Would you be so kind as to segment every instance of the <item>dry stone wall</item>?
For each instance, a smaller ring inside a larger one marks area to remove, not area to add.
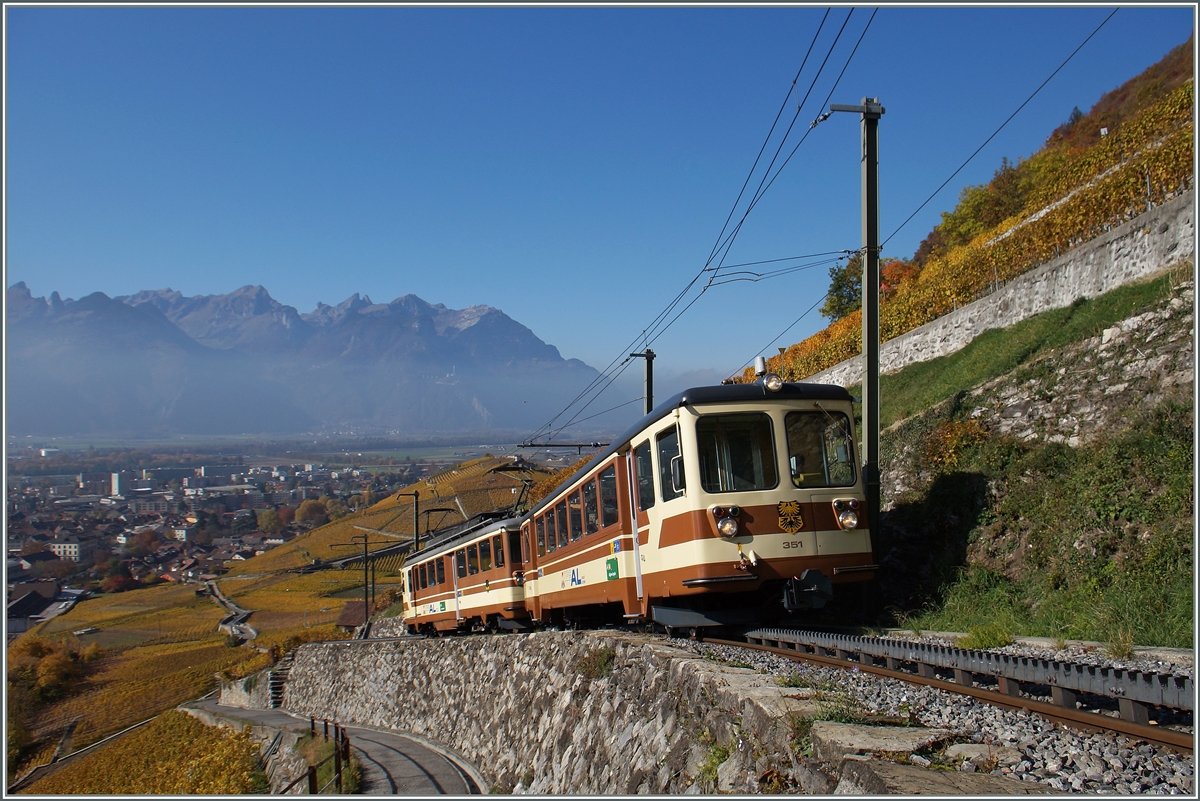
[[[220,693],[220,704],[242,708],[263,709],[270,708],[269,671],[261,671],[241,679],[230,681],[218,678]]]
[[[879,369],[884,373],[895,372],[910,364],[925,361],[957,351],[986,330],[1006,327],[1042,312],[1067,307],[1079,297],[1092,298],[1124,284],[1154,274],[1195,256],[1194,191],[1190,191],[1015,279],[992,294],[882,344]],[[851,386],[862,380],[862,357],[855,357],[804,379],[810,382]]]
[[[335,718],[345,724],[362,724],[405,730],[437,742],[474,764],[494,787],[504,791],[540,793],[605,793],[762,792],[761,777],[769,777],[771,788],[813,793],[829,792],[835,784],[810,761],[797,756],[791,745],[790,720],[816,711],[805,690],[783,688],[756,671],[724,665],[639,635],[601,632],[542,632],[533,634],[436,639],[403,638],[389,641],[350,641],[308,644],[298,648],[286,690],[285,707],[295,714]],[[611,672],[602,676],[604,657],[611,657]]]

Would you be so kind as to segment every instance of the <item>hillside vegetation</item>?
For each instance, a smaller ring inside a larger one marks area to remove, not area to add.
[[[1190,38],[1160,62],[1103,97],[1086,116],[1077,109],[1037,153],[1013,166],[1005,159],[989,185],[964,187],[955,210],[948,212],[910,260],[882,259],[883,287],[880,316],[881,340],[888,341],[989,293],[1003,283],[1108,230],[1192,186],[1194,153],[1194,112],[1192,42]],[[829,326],[767,361],[770,369],[788,380],[800,380],[861,353],[860,282],[853,274],[856,263],[832,271],[833,285],[824,312],[835,319]],[[754,380],[751,369],[741,379]]]
[[[34,783],[25,792],[31,794],[154,794],[158,795],[262,793],[268,790],[266,778],[258,764],[258,746],[247,733],[237,733],[225,728],[207,726],[186,713],[170,710],[144,727]]]
[[[884,421],[893,423],[881,436],[885,512],[875,544],[883,601],[891,620],[926,629],[984,632],[998,644],[1015,634],[1104,641],[1119,655],[1135,644],[1192,647],[1194,641],[1193,502],[1193,298],[1189,263],[1176,272],[990,332],[951,356],[910,367],[883,379]]]

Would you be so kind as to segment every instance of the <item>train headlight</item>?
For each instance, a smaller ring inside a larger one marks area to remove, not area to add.
[[[770,391],[777,392],[782,388],[784,383],[782,378],[778,374],[768,373],[763,378],[763,385]]]
[[[838,517],[839,524],[843,529],[848,530],[855,529],[857,526],[859,521],[858,516],[855,512],[847,510],[840,513]]]
[[[731,538],[737,535],[738,531],[738,525],[736,520],[731,517],[723,517],[717,523],[717,528],[719,533],[724,537]]]

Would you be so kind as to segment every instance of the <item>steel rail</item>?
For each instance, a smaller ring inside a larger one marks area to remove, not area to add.
[[[1051,686],[1057,703],[1069,706],[1074,702],[1074,693],[1085,693],[1120,700],[1122,716],[1134,722],[1147,723],[1145,705],[1152,705],[1190,711],[1194,708],[1195,687],[1190,677],[1073,663],[1040,658],[863,636],[788,629],[760,628],[742,634],[748,641],[789,643],[833,651],[840,656],[843,651],[888,659],[888,667],[894,667],[897,660],[955,671],[956,681],[960,676],[969,684],[972,673],[1019,682]]]
[[[1095,713],[1069,709],[1057,705],[970,686],[957,684],[928,676],[916,675],[875,665],[783,648],[740,641],[703,638],[707,643],[733,646],[769,652],[797,661],[860,671],[969,696],[994,706],[1038,714],[1055,722],[1094,731],[1114,732],[1189,754],[1193,753],[1193,735],[1160,727],[1136,723]]]

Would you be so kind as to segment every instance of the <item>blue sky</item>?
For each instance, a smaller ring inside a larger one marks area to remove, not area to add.
[[[24,280],[36,295],[124,294],[167,286],[189,295],[224,293],[254,283],[303,312],[360,292],[380,303],[408,293],[455,308],[485,303],[502,309],[563,352],[601,369],[618,356],[702,267],[826,11],[820,7],[764,8],[16,8],[6,7],[6,285]],[[886,238],[1094,30],[1112,8],[884,8],[879,9],[831,99],[844,104],[877,95],[887,111],[881,122],[881,230]],[[965,185],[986,182],[1001,161],[1031,155],[1076,106],[1082,109],[1186,40],[1194,26],[1192,7],[1124,7],[953,183],[887,244],[885,255],[908,257]],[[745,223],[725,261],[737,263],[856,248],[860,245],[859,122],[839,113],[813,130]],[[741,367],[825,293],[828,264],[767,281],[714,286],[653,345],[663,381],[718,378]],[[856,7],[785,147],[787,153],[817,114],[873,10]],[[833,8],[798,84],[806,90],[851,7]],[[790,345],[824,325],[814,311],[775,344]],[[796,108],[793,95],[767,156]]]

